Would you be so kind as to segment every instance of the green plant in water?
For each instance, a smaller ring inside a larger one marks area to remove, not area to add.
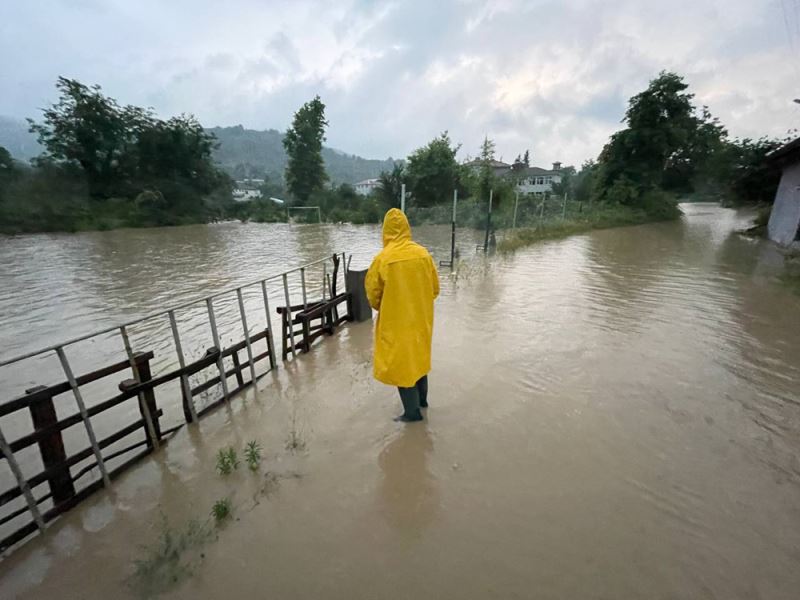
[[[306,447],[306,443],[303,437],[302,432],[298,430],[296,413],[292,415],[291,427],[287,437],[286,446],[287,450],[294,452],[302,452]]]
[[[211,513],[217,524],[219,524],[230,516],[232,509],[232,503],[229,497],[225,497],[215,502],[212,507]]]
[[[166,518],[162,516],[162,522],[158,539],[152,546],[144,547],[142,557],[134,561],[134,572],[129,582],[132,589],[142,597],[149,598],[168,590],[192,574],[202,556],[201,548],[213,539],[213,531],[208,521],[204,522],[194,519],[189,521],[183,528],[175,529],[170,526]]]
[[[246,462],[251,470],[257,470],[260,464],[262,449],[260,445],[254,440],[247,443],[244,452]]]
[[[217,454],[217,463],[216,467],[219,473],[223,475],[228,475],[239,466],[239,461],[236,452],[232,447],[228,447],[219,450]]]

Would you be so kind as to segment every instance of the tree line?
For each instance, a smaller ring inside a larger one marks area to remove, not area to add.
[[[456,158],[461,148],[445,131],[380,175],[378,189],[369,196],[361,196],[349,185],[330,186],[322,154],[326,126],[325,105],[318,96],[299,108],[282,142],[289,160],[283,177],[266,178],[261,187],[262,199],[235,203],[231,197],[232,181],[212,160],[216,140],[191,114],[161,120],[149,109],[119,104],[100,90],[74,80],[58,78],[59,101],[43,111],[41,122],[28,121],[46,151],[28,167],[18,164],[0,147],[0,228],[13,231],[166,225],[234,218],[264,222],[287,220],[287,205],[319,206],[326,222],[379,222],[387,208],[400,206],[401,189],[405,184],[411,221],[447,222],[454,189],[461,199],[459,224],[483,226],[490,189],[495,210],[509,212],[519,179],[525,178],[531,155],[527,150],[518,156],[509,172],[499,176],[491,166],[495,156],[495,144],[487,136],[479,149],[477,161],[465,166]],[[775,139],[734,139],[705,106],[697,107],[684,79],[675,73],[662,72],[640,93],[630,98],[621,130],[613,134],[596,159],[587,161],[578,169],[566,165],[551,192],[597,209],[619,207],[634,209],[655,220],[677,217],[677,199],[721,200],[729,204],[772,202],[779,179],[778,169],[764,158],[782,142]]]
[[[45,151],[28,166],[8,161],[0,195],[0,222],[6,230],[50,230],[103,229],[121,226],[149,226],[201,222],[224,217],[232,205],[230,178],[214,165],[211,156],[215,141],[192,115],[182,115],[165,120],[157,118],[151,110],[129,105],[123,106],[102,93],[99,86],[87,86],[75,80],[60,77],[56,84],[59,94],[59,101],[44,110],[40,123],[29,119],[30,130],[36,134]]]

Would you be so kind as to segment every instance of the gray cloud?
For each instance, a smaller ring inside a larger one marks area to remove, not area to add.
[[[373,0],[270,2],[253,0],[207,1],[53,1],[45,12],[37,3],[11,0],[0,5],[0,114],[35,117],[37,108],[54,99],[53,83],[59,74],[98,84],[122,102],[153,106],[162,116],[191,111],[208,125],[241,123],[252,128],[285,128],[299,105],[319,93],[328,106],[330,145],[367,156],[403,156],[446,128],[463,146],[462,154],[475,154],[484,134],[496,139],[499,154],[508,160],[528,148],[541,165],[558,159],[575,163],[596,156],[609,134],[618,129],[628,99],[662,69],[673,69],[686,76],[700,104],[707,104],[736,136],[780,135],[799,124],[800,110],[790,100],[800,95],[800,0],[777,0],[765,3],[742,0],[605,1],[469,0]]]

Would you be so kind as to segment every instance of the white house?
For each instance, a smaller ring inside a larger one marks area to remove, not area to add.
[[[371,178],[373,179],[368,179],[358,182],[353,185],[356,193],[363,196],[368,196],[378,189],[380,186],[380,180],[376,178]]]
[[[232,196],[234,200],[242,202],[260,198],[263,196],[260,190],[245,189],[237,187],[232,190]]]
[[[516,190],[521,194],[543,194],[552,192],[552,187],[554,183],[560,183],[562,179],[560,162],[555,162],[551,170],[544,169],[539,167],[528,167],[518,171],[509,173],[509,175],[517,178]]]
[[[563,165],[559,162],[554,162],[551,170],[538,167],[525,167],[522,163],[510,164],[495,160],[490,160],[489,164],[495,176],[513,178],[516,182],[516,190],[521,194],[542,194],[551,193],[553,184],[561,182],[562,178],[561,169]],[[463,164],[476,172],[484,167],[484,162],[478,159],[467,162]]]

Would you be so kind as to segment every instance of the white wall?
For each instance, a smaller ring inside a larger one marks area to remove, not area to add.
[[[552,191],[552,184],[561,182],[561,176],[552,176],[552,183],[534,183],[541,177],[547,177],[545,176],[536,176],[526,179],[521,180],[516,188],[518,192],[525,194],[534,193],[548,193]]]
[[[782,245],[789,245],[795,240],[800,222],[800,161],[785,168],[777,191],[768,226],[768,238]]]

